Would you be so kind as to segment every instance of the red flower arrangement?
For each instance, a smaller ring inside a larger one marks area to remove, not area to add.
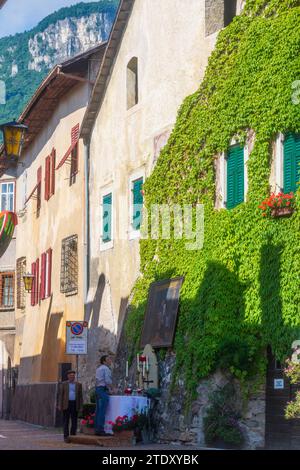
[[[147,417],[146,413],[136,413],[130,418],[129,419],[127,415],[123,416],[118,416],[115,421],[116,422],[110,421],[108,421],[108,424],[112,426],[112,430],[115,432],[119,432],[125,430],[134,430],[138,428],[142,429],[145,425],[147,421]]]
[[[147,359],[146,356],[140,355],[139,358],[139,362],[143,362],[141,363],[146,362]]]
[[[95,413],[85,416],[81,421],[81,425],[85,426],[89,428],[94,428],[95,423],[94,418],[95,420]]]
[[[262,211],[262,217],[270,216],[283,215],[288,215],[293,212],[295,205],[295,196],[292,192],[288,194],[280,193],[277,194],[273,193],[267,198],[258,206]]]

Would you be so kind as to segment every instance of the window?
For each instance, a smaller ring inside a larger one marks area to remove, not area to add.
[[[78,293],[78,238],[77,234],[67,238],[62,241],[61,262],[61,286],[60,291],[68,295],[74,295]]]
[[[106,244],[112,241],[112,193],[110,193],[103,196],[102,201],[102,241],[105,245]]]
[[[70,180],[70,186],[76,182],[76,176],[78,172],[78,142],[73,150],[72,149],[71,156],[71,161]]]
[[[3,309],[13,309],[14,307],[14,273],[1,273],[0,276],[0,297],[1,303],[0,308]]]
[[[135,57],[130,60],[130,61],[127,66],[127,109],[129,109],[136,105],[138,102],[139,97],[138,96],[138,59]]]
[[[41,274],[40,295],[40,300],[43,300],[51,296],[51,286],[52,264],[52,249],[49,249],[49,250],[41,255]]]
[[[25,288],[23,278],[26,272],[26,259],[27,258],[23,257],[18,259],[16,263],[17,283],[17,309],[25,309],[26,304],[25,299],[26,299]]]
[[[45,200],[49,200],[52,195],[54,195],[55,191],[55,170],[56,152],[54,148],[51,153],[51,155],[47,156],[45,164]]]
[[[244,161],[244,148],[239,145],[235,145],[229,148],[227,155],[227,199],[226,197],[227,202],[226,207],[229,209],[233,208],[239,204],[244,201],[245,188]]]
[[[285,137],[284,141],[283,156],[283,191],[287,194],[291,192],[294,192],[298,189],[299,185],[297,184],[300,180],[300,134],[289,133]]]
[[[71,133],[71,144],[72,148],[71,153],[70,177],[70,186],[76,182],[76,176],[78,172],[79,148],[79,124],[76,125],[76,126],[72,128]]]
[[[225,27],[229,25],[232,21],[235,16],[236,16],[237,10],[237,0],[224,0],[224,25]]]
[[[143,198],[143,191],[142,189],[144,181],[144,177],[139,177],[139,178],[131,180],[131,194],[132,192],[131,199],[131,229],[134,234],[138,235],[141,227],[142,220]]]
[[[14,202],[15,186],[15,182],[5,182],[1,183],[1,211],[9,211],[14,212]]]

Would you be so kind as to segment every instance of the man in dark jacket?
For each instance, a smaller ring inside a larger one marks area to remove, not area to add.
[[[74,380],[76,376],[75,371],[71,370],[67,372],[68,380],[60,384],[59,389],[57,404],[58,409],[63,412],[64,438],[65,442],[68,442],[69,434],[69,422],[71,417],[71,435],[76,435],[78,414],[82,407],[83,401],[82,384]]]

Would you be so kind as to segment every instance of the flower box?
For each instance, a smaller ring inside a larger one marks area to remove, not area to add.
[[[269,216],[273,218],[290,216],[296,208],[295,196],[292,192],[288,194],[281,193],[275,194],[273,193],[267,198],[258,206],[262,211],[262,216],[265,217]]]
[[[123,431],[114,432],[113,436],[116,441],[118,442],[120,447],[135,445],[136,443],[135,434],[133,430],[121,430]]]
[[[294,211],[294,208],[292,207],[283,207],[281,208],[275,208],[271,210],[271,215],[273,218],[290,216]]]
[[[81,425],[81,433],[82,433],[86,435],[95,435],[95,428],[93,427],[89,427],[86,425]]]

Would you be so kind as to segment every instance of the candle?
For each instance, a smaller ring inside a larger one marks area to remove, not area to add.
[[[128,361],[126,361],[126,379],[128,376]]]
[[[145,375],[145,362],[143,362],[143,378]]]

